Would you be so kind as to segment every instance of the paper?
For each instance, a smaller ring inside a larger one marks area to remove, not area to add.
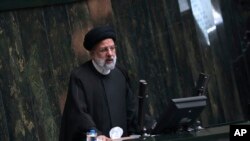
[[[110,130],[109,134],[111,139],[118,139],[122,137],[123,133],[123,129],[117,126],[118,127],[114,127]]]

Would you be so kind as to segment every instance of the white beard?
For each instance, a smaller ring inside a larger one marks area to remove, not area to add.
[[[97,64],[100,69],[102,69],[101,72],[105,72],[103,73],[108,72],[109,72],[109,71],[114,69],[116,64],[117,57],[115,56],[113,59],[112,57],[113,61],[113,62],[109,64],[106,63],[104,59],[96,58],[93,59],[96,64]]]

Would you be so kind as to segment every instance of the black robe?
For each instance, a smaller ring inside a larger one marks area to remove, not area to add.
[[[113,69],[108,75],[103,75],[98,72],[94,67],[91,61],[89,61],[72,71],[69,85],[67,99],[65,105],[61,125],[59,141],[76,141],[85,140],[85,133],[91,129],[96,129],[99,134],[105,135],[109,137],[109,132],[111,128],[117,126],[121,127],[124,131],[123,137],[136,131],[136,113],[137,107],[135,95],[132,94],[127,81],[126,76],[121,69],[117,68]]]

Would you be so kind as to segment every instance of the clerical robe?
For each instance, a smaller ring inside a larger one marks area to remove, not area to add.
[[[60,141],[77,141],[85,139],[85,133],[91,129],[96,129],[98,133],[105,135],[109,137],[109,132],[111,128],[117,126],[121,127],[124,131],[123,137],[135,131],[136,131],[136,111],[137,109],[135,95],[132,94],[127,81],[126,76],[121,69],[117,68],[113,69],[108,75],[103,75],[96,70],[91,61],[89,61],[72,71],[69,84],[67,99],[65,104],[64,111],[61,124],[60,135]]]

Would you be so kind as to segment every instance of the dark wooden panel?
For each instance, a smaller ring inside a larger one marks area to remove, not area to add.
[[[234,71],[234,75],[236,80],[236,83],[238,87],[239,96],[242,108],[242,112],[243,112],[246,119],[249,118],[247,117],[249,113],[248,114],[250,99],[249,89],[250,87],[249,72],[247,66],[248,68],[247,60],[248,62],[250,61],[245,59],[247,59],[245,55],[242,55],[238,57],[233,64]]]
[[[3,141],[8,141],[9,139],[8,127],[7,125],[6,114],[4,104],[2,97],[2,93],[0,90],[0,122],[1,120],[0,125],[0,130],[1,128],[0,136],[0,140]]]
[[[79,1],[81,0],[1,0],[0,9],[0,11],[9,10],[24,8],[36,7],[41,6],[46,6],[56,4],[62,4],[72,2]]]

